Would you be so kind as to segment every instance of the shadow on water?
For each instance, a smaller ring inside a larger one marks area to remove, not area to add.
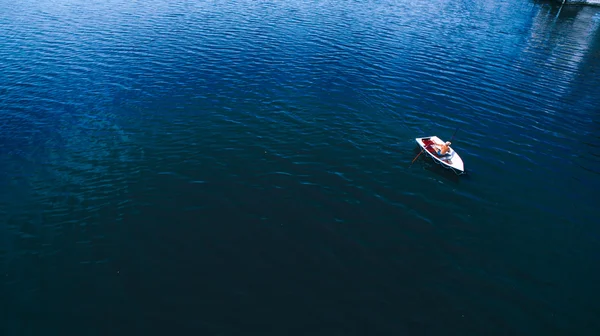
[[[600,174],[597,168],[600,161],[600,155],[598,151],[600,144],[599,138],[592,135],[598,134],[598,124],[600,124],[600,114],[595,102],[596,95],[595,90],[600,84],[600,74],[597,69],[600,65],[600,7],[577,4],[561,6],[551,1],[539,1],[534,2],[548,5],[534,17],[535,36],[548,36],[535,42],[551,47],[551,51],[544,60],[545,65],[558,69],[563,72],[561,82],[567,89],[555,91],[560,97],[560,102],[566,106],[579,106],[571,118],[579,131],[581,138],[577,139],[584,149],[572,154],[577,158],[579,167],[591,173]],[[577,49],[576,53],[570,52]]]
[[[590,5],[578,3],[565,3],[564,7],[563,5],[563,0],[532,0],[531,2],[536,5],[541,5],[546,6],[551,9],[554,14],[560,13],[558,12],[561,11],[562,6],[562,10],[567,9],[575,9],[590,6]]]
[[[547,15],[545,17],[553,18],[552,22],[557,23],[563,23],[571,21],[577,17],[582,12],[597,11],[600,7],[600,6],[580,3],[567,3],[564,5],[562,4],[562,0],[532,0],[533,4],[542,6],[542,12]]]
[[[577,24],[582,28],[571,34],[571,39],[584,51],[579,59],[578,66],[578,73],[577,80],[573,81],[574,86],[570,92],[585,92],[585,88],[596,83],[600,77],[596,71],[600,62],[600,8],[586,8],[586,10],[582,9],[577,10],[570,18],[574,24]],[[559,15],[562,19],[563,14]]]

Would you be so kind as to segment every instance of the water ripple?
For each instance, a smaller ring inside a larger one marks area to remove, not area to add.
[[[0,188],[0,220],[0,264],[10,275],[4,284],[21,295],[19,305],[30,308],[37,297],[53,302],[47,291],[65,294],[64,288],[47,285],[29,269],[30,262],[49,261],[43,270],[54,268],[72,273],[75,280],[93,268],[104,275],[129,258],[153,264],[137,254],[152,254],[157,258],[214,255],[237,270],[235,249],[224,252],[216,245],[236,245],[244,240],[237,231],[262,241],[280,240],[346,272],[385,272],[377,281],[389,297],[406,298],[393,280],[398,267],[428,285],[447,278],[449,286],[472,283],[478,295],[535,318],[536,332],[553,323],[536,311],[557,312],[577,304],[544,303],[540,298],[549,295],[539,279],[545,279],[572,297],[578,293],[563,279],[545,270],[535,274],[524,264],[514,266],[509,257],[537,247],[536,264],[559,266],[587,279],[597,279],[550,252],[595,264],[580,251],[591,251],[595,202],[600,160],[598,78],[597,8],[564,8],[558,16],[555,7],[534,2],[436,1],[406,3],[384,0],[354,1],[165,1],[125,2],[42,1],[25,3],[0,0]],[[435,135],[448,140],[458,127],[453,144],[464,159],[469,175],[459,179],[422,157],[413,164],[416,136]],[[492,323],[508,332],[519,330],[518,320],[509,314],[493,318],[490,305],[472,303],[471,308],[481,311],[478,324]],[[447,311],[468,303],[441,292],[450,289],[409,285],[432,297],[448,300]],[[279,252],[257,253],[255,263],[270,264]],[[410,315],[412,325],[428,325],[418,307]],[[213,238],[189,246],[177,236]],[[584,325],[592,319],[586,314],[564,318]],[[348,290],[349,294],[375,287],[366,282]],[[171,231],[159,233],[158,220],[167,223]],[[136,281],[128,279],[135,293],[144,293]],[[516,278],[524,288],[507,289]],[[467,333],[484,333],[485,327],[474,327]],[[360,255],[350,261],[344,251]],[[254,293],[248,288],[236,288],[239,293]],[[263,231],[251,232],[257,222]],[[187,222],[201,223],[190,230]],[[299,268],[312,263],[298,260]],[[302,292],[292,286],[284,291]],[[304,274],[323,274],[317,269]],[[367,271],[357,271],[366,262]]]

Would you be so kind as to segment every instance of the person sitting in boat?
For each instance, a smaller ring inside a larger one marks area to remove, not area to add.
[[[434,144],[433,146],[437,149],[436,154],[440,156],[450,155],[449,154],[450,148],[448,147],[452,144],[450,143],[452,142],[448,141],[447,142],[441,145],[438,145]]]

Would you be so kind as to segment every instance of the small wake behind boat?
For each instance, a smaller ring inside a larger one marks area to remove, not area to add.
[[[437,145],[439,146],[446,143],[436,136],[432,136],[430,137],[416,138],[415,140],[420,147],[422,151],[432,158],[436,163],[441,164],[445,168],[453,170],[456,173],[460,175],[465,173],[464,168],[464,164],[460,156],[450,147],[449,152],[444,155],[437,155],[437,148],[433,145]]]

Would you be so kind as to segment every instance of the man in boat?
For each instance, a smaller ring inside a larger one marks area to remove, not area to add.
[[[437,149],[436,154],[440,156],[448,155],[450,150],[449,145],[450,147],[451,143],[452,142],[448,141],[447,142],[441,145],[433,144],[432,146]]]

